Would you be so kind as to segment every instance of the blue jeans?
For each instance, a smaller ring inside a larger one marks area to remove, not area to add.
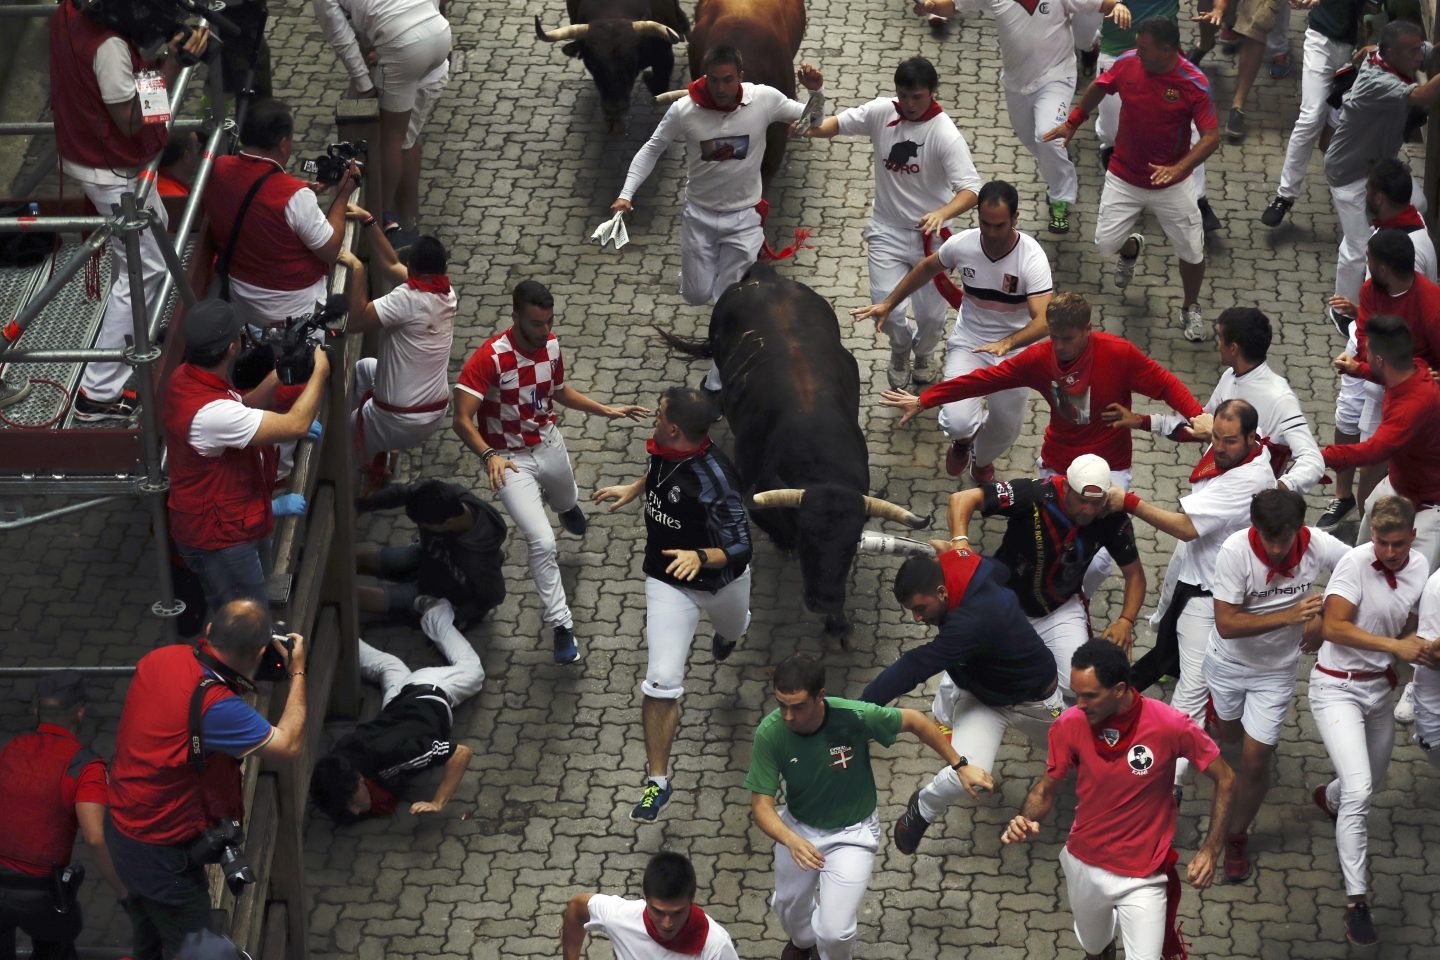
[[[268,607],[267,578],[262,565],[260,551],[262,541],[235,545],[215,550],[204,550],[176,543],[177,550],[188,566],[201,579],[208,609],[211,615],[226,603],[236,599],[254,599],[264,607]]]

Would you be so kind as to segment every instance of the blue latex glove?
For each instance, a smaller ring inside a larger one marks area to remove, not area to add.
[[[323,427],[320,421],[316,418],[307,430],[306,436],[312,440],[318,442],[322,439],[323,433]]]
[[[273,512],[275,516],[303,516],[307,508],[306,500],[303,495],[296,493],[288,493],[272,499]]]

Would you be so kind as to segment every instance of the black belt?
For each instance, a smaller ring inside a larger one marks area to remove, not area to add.
[[[9,889],[42,890],[52,890],[54,885],[54,877],[48,873],[44,875],[32,875],[6,870],[0,870],[0,888]]]

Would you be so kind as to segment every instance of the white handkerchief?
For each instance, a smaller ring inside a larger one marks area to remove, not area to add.
[[[617,250],[629,242],[628,230],[625,225],[623,213],[617,212],[611,219],[601,224],[591,235],[591,239],[598,241],[602,247],[611,242]]]

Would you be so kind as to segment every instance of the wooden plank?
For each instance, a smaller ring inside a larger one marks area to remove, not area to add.
[[[267,772],[262,776],[255,795],[255,804],[247,816],[245,854],[255,874],[257,882],[246,887],[240,897],[232,900],[229,935],[237,946],[253,955],[259,950],[265,916],[265,904],[276,876],[275,861],[276,842],[280,827],[275,775]]]
[[[289,911],[284,903],[273,902],[267,905],[263,937],[259,953],[253,955],[259,960],[287,960],[289,944],[287,933]]]
[[[302,563],[296,572],[287,612],[291,628],[308,637],[313,633],[314,620],[321,600],[321,584],[326,574],[326,568],[335,564],[331,544],[335,534],[334,504],[336,495],[329,483],[322,483],[315,492],[309,513]]]

